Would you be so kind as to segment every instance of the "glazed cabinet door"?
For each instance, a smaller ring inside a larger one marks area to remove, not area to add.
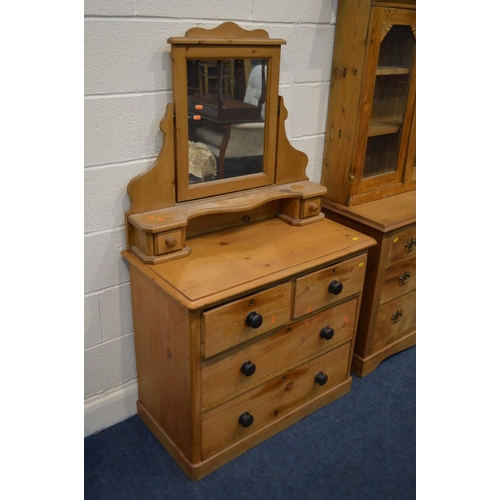
[[[408,179],[412,180],[413,172],[406,174],[405,169],[414,113],[416,73],[415,69],[416,31],[415,10],[374,7],[371,14],[368,36],[368,52],[365,61],[365,85],[361,97],[360,118],[356,135],[358,147],[354,147],[352,195],[359,195],[383,188],[400,186]]]

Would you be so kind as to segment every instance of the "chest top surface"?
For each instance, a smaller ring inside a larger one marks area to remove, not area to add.
[[[326,219],[311,225],[293,227],[278,219],[274,218],[241,227],[228,229],[199,237],[190,240],[191,253],[188,257],[155,265],[145,265],[135,261],[131,255],[124,255],[135,265],[161,279],[158,283],[167,287],[168,291],[189,309],[195,309],[209,305],[288,278],[294,275],[367,249],[375,243],[370,237]]]
[[[359,205],[349,207],[336,203],[332,203],[328,201],[324,202],[325,206],[334,210],[339,213],[344,214],[351,218],[359,221],[385,233],[416,222],[416,190]]]

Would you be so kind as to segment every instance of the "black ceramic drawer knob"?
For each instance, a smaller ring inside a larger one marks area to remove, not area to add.
[[[252,425],[254,418],[249,412],[245,412],[240,415],[238,422],[239,422],[242,426],[246,428]]]
[[[337,295],[341,293],[343,289],[343,285],[341,282],[334,280],[329,284],[328,289],[329,293],[332,293],[333,295]]]
[[[326,340],[330,340],[333,338],[334,334],[334,330],[328,326],[326,326],[322,328],[320,332],[320,337]]]
[[[249,376],[253,375],[256,369],[256,365],[254,364],[250,361],[245,361],[240,368],[241,373],[242,373],[247,376]]]
[[[245,321],[247,325],[254,329],[258,328],[262,325],[263,319],[261,315],[254,311],[248,314]]]
[[[319,372],[315,377],[314,381],[320,385],[321,386],[325,385],[327,383],[328,379],[328,375],[324,374],[323,372]]]

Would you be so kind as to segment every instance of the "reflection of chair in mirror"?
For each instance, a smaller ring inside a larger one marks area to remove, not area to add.
[[[212,61],[208,60],[204,60],[198,62],[199,94],[210,94],[212,91],[217,92],[217,88],[220,81],[222,81],[225,95],[228,96],[234,97],[234,60]],[[215,81],[211,88],[210,84],[211,80]]]
[[[245,103],[257,106],[261,109],[261,121],[246,122],[224,125],[218,128],[213,128],[204,126],[197,128],[195,132],[197,139],[205,143],[218,160],[218,179],[224,178],[224,165],[226,159],[233,158],[262,157],[263,153],[265,105],[265,90],[266,68],[261,65],[257,65],[250,72],[244,99]]]

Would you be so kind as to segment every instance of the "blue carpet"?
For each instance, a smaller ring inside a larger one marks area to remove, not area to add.
[[[190,500],[194,499],[285,500],[410,500],[416,497],[416,349],[412,347],[384,361],[374,372],[363,378],[353,377],[353,385],[349,393],[249,451],[197,482],[190,481],[139,418],[135,416],[85,439],[85,499]]]

